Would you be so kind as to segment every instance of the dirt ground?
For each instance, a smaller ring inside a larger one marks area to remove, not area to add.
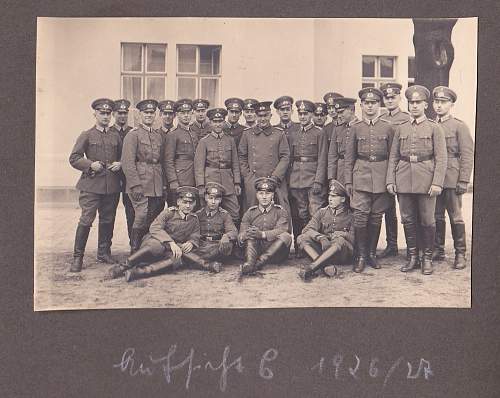
[[[404,260],[405,249],[404,236],[401,224],[399,234],[400,257],[380,261],[383,269],[377,270],[369,268],[362,274],[353,273],[350,266],[339,267],[339,274],[334,278],[319,277],[308,283],[302,282],[297,275],[301,260],[290,260],[280,265],[270,265],[265,268],[261,277],[251,277],[238,282],[239,263],[227,264],[221,274],[210,274],[195,270],[180,270],[173,274],[168,274],[127,283],[122,279],[110,280],[105,276],[109,266],[96,262],[97,228],[92,229],[87,246],[83,271],[78,274],[69,273],[75,228],[79,217],[79,207],[45,206],[37,208],[35,230],[35,271],[34,302],[35,310],[127,308],[249,308],[276,307],[458,307],[467,308],[471,306],[471,273],[470,262],[465,270],[458,271],[451,268],[454,256],[451,234],[448,224],[446,246],[447,261],[435,264],[434,275],[424,277],[418,270],[408,274],[401,273],[399,269]],[[112,254],[119,260],[125,260],[129,250],[124,211],[120,203],[118,210]],[[472,219],[472,194],[465,194],[463,203],[468,237],[468,256],[470,251]],[[382,229],[378,250],[385,248],[385,233]]]

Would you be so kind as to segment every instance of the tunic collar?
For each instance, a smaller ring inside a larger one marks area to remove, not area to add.
[[[224,134],[224,132],[222,132],[219,134],[213,131],[212,130],[211,135],[217,139],[222,139],[222,138]]]
[[[183,125],[181,122],[180,124],[179,122],[178,127],[188,132],[190,131],[190,126],[188,125]]]
[[[271,210],[273,206],[273,203],[272,203],[266,208],[265,208],[259,204],[258,207],[261,213],[269,213]]]
[[[142,123],[140,124],[143,129],[149,132],[152,132],[153,131],[152,127],[146,126],[146,125]]]
[[[164,131],[166,133],[170,132],[172,130],[173,126],[173,124],[167,127],[164,126],[164,124],[161,128],[163,132]]]
[[[110,127],[105,128],[105,127],[100,126],[96,125],[95,128],[102,133],[105,132],[109,131],[109,129]]]
[[[301,131],[306,132],[310,130],[314,125],[312,122],[310,123],[309,124],[305,126],[301,126]]]
[[[424,113],[424,115],[420,116],[421,117],[414,119],[416,118],[411,117],[410,121],[411,121],[412,125],[414,123],[419,124],[426,120],[427,120],[427,118]]]
[[[253,131],[255,135],[259,135],[262,131],[265,135],[269,136],[272,132],[272,127],[273,126],[269,125],[263,129],[258,126]]]
[[[204,210],[206,211],[206,215],[209,217],[213,217],[215,215],[219,212],[219,209],[213,210],[215,211],[210,211],[207,206],[207,208]]]
[[[450,114],[448,114],[442,117],[436,117],[436,121],[439,123],[442,123],[452,118],[452,115]]]
[[[280,126],[284,129],[288,129],[292,127],[292,122],[291,120],[286,124],[284,124],[284,123],[280,121]]]
[[[203,121],[205,122],[199,123],[196,119],[193,124],[195,124],[198,128],[202,129],[207,127],[208,123],[208,121],[207,120]]]
[[[363,120],[364,122],[369,125],[376,125],[374,124],[378,121],[379,117],[380,116],[376,116],[376,117],[370,120],[371,119],[363,118]]]

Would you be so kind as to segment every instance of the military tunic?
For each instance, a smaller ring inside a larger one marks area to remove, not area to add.
[[[226,122],[225,123],[223,129],[223,130],[226,134],[234,139],[237,149],[239,145],[243,132],[246,128],[246,127],[237,122],[237,123],[233,124]]]
[[[271,245],[274,240],[279,239],[283,241],[289,248],[291,244],[291,236],[288,232],[289,216],[286,210],[281,205],[272,204],[266,208],[264,208],[258,205],[250,207],[245,213],[241,222],[240,231],[243,232],[251,226],[255,226],[261,231],[265,232],[266,236],[264,240],[259,240],[263,247],[261,249],[265,250]]]
[[[211,126],[210,122],[207,118],[203,123],[200,124],[197,120],[192,121],[194,122],[190,125],[191,132],[192,130],[197,136],[199,141],[211,132]]]
[[[237,240],[238,232],[229,213],[225,210],[221,208],[210,212],[208,208],[203,208],[196,212],[200,225],[201,239],[199,248],[197,249],[197,253],[202,257],[206,259],[214,259],[223,256],[230,256],[235,241]],[[220,241],[225,234],[231,242],[226,248],[221,248]]]
[[[396,125],[400,124],[407,121],[411,119],[411,117],[409,113],[404,111],[399,108],[389,111],[388,109],[387,112],[383,114],[383,119],[384,119],[390,122],[391,124]]]
[[[348,123],[338,124],[333,127],[329,140],[328,161],[328,180],[334,179],[345,185],[345,150],[350,128],[352,124],[359,120],[355,118]]]
[[[180,186],[195,186],[194,165],[194,157],[198,141],[197,135],[190,129],[179,124],[176,129],[167,134],[165,142],[165,153],[163,161],[168,183],[171,189]]]
[[[301,126],[300,123],[292,122],[294,121],[290,121],[286,124],[285,124],[281,122],[275,125],[274,127],[281,131],[283,131],[288,141],[292,133],[300,131]],[[290,140],[289,143],[290,145]]]

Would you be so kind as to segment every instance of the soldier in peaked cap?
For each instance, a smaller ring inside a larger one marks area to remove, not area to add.
[[[391,199],[386,187],[387,166],[395,129],[391,123],[379,116],[379,109],[383,95],[380,89],[369,87],[359,91],[359,98],[361,99],[362,119],[352,124],[347,141],[345,155],[345,175],[346,189],[351,197],[351,205],[354,213],[355,241],[357,258],[353,268],[354,272],[362,272],[367,264],[376,269],[381,268],[376,259],[376,251],[380,232],[383,213],[391,203]]]
[[[458,95],[450,88],[443,86],[438,86],[433,91],[433,106],[436,113],[436,122],[442,127],[445,136],[447,152],[447,167],[443,187],[443,192],[437,197],[435,213],[436,225],[435,252],[432,259],[440,261],[445,258],[444,251],[446,226],[445,211],[447,211],[450,219],[452,235],[454,242],[455,254],[454,269],[463,269],[466,265],[466,242],[465,225],[462,213],[462,194],[466,193],[473,165],[473,141],[468,126],[462,121],[452,116],[451,111]]]
[[[258,205],[250,207],[243,216],[238,239],[240,243],[244,246],[245,254],[245,261],[240,270],[241,275],[250,275],[263,268],[263,266],[271,261],[281,262],[287,258],[291,244],[291,235],[287,232],[289,223],[289,214],[279,205],[274,204],[273,200],[274,194],[278,186],[275,179],[267,177],[256,178],[254,184]]]
[[[233,138],[237,147],[238,147],[243,131],[246,128],[238,122],[241,116],[244,104],[243,100],[239,98],[230,98],[225,101],[225,104],[228,114],[227,122],[224,124],[223,131],[229,136]]]
[[[335,275],[337,270],[334,264],[348,264],[352,263],[353,257],[354,229],[352,225],[353,219],[351,210],[349,206],[349,197],[345,188],[341,183],[336,180],[330,180],[328,200],[328,206],[318,210],[306,226],[298,239],[299,245],[313,261],[309,264],[301,267],[299,275],[305,282],[315,276],[317,271],[321,269],[329,276]]]
[[[407,272],[417,268],[421,264],[422,273],[429,276],[433,271],[432,259],[435,235],[435,220],[434,216],[436,197],[441,194],[445,177],[447,159],[445,135],[441,127],[436,123],[427,119],[425,113],[428,103],[430,94],[428,88],[418,85],[410,86],[404,93],[408,101],[411,119],[396,126],[396,130],[390,156],[387,174],[387,190],[393,195],[397,194],[409,255],[407,263],[401,268],[401,272]],[[421,243],[423,247],[423,256],[421,262],[418,257],[417,240],[417,220],[420,220],[421,230]]]
[[[115,216],[121,188],[121,165],[120,160],[122,145],[121,137],[116,130],[108,127],[111,120],[111,113],[115,106],[112,100],[105,98],[101,98],[92,102],[91,106],[94,111],[96,122],[92,128],[81,133],[77,139],[69,158],[70,165],[82,173],[75,187],[79,190],[79,204],[81,208],[81,214],[75,236],[73,259],[69,272],[81,272],[84,254],[90,229],[98,211],[99,215],[98,244],[97,260],[101,262],[113,262],[111,255],[111,248]]]
[[[205,99],[196,99],[192,102],[194,113],[194,119],[191,125],[191,130],[195,132],[198,136],[198,140],[199,140],[209,134],[211,129],[210,122],[207,116],[207,111],[210,105],[209,101]]]
[[[176,116],[175,113],[175,101],[169,100],[166,100],[159,102],[158,106],[162,123],[162,124],[159,130],[164,136],[165,139],[167,134],[174,129],[174,121]]]
[[[299,131],[292,131],[289,137],[289,144],[291,149],[289,177],[289,194],[293,231],[295,239],[301,234],[304,227],[315,213],[323,206],[326,200],[327,184],[327,140],[323,130],[313,125],[312,118],[315,106],[311,101],[300,100],[296,102],[300,125]],[[299,258],[302,255],[295,244],[296,254]]]
[[[243,101],[244,105],[243,106],[243,114],[246,124],[245,128],[254,127],[256,124],[256,118],[255,107],[258,102],[256,99],[248,98]]]
[[[345,169],[344,165],[345,149],[349,132],[350,126],[358,120],[355,114],[355,107],[356,99],[352,98],[343,97],[336,99],[334,106],[338,116],[337,122],[335,126],[333,126],[330,136],[328,158],[328,180],[334,179],[343,184],[345,183]]]
[[[324,95],[323,99],[327,106],[327,110],[331,120],[326,124],[324,128],[326,132],[328,139],[328,143],[330,144],[332,132],[333,132],[333,128],[337,125],[337,121],[338,117],[337,110],[338,108],[335,107],[336,100],[343,97],[343,95],[335,92],[329,92]]]
[[[224,194],[221,205],[230,215],[235,223],[239,225],[240,211],[238,197],[241,193],[241,180],[239,160],[236,145],[233,139],[223,132],[224,121],[227,114],[226,109],[220,108],[216,108],[208,111],[208,117],[211,122],[211,132],[204,138],[200,140],[196,151],[194,163],[195,173],[195,181],[201,195],[204,195],[207,182],[216,182],[220,184],[224,187]]]
[[[273,105],[277,112],[280,118],[280,121],[275,127],[284,132],[287,139],[292,132],[299,130],[300,126],[299,123],[294,122],[290,119],[293,112],[293,108],[292,107],[294,103],[294,99],[289,96],[282,96],[274,101]]]
[[[314,125],[322,129],[325,125],[328,113],[327,108],[325,103],[317,102],[313,104],[315,105],[315,107],[313,115],[313,119]]]

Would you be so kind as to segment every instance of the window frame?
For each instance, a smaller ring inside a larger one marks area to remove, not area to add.
[[[374,84],[374,87],[380,88],[381,84],[392,82],[397,82],[398,69],[397,66],[398,60],[398,56],[394,55],[383,55],[361,54],[361,86],[366,83],[367,84]],[[363,61],[364,57],[371,57],[375,58],[375,64],[374,77],[367,77],[363,76]],[[381,62],[381,58],[391,58],[393,62],[393,77],[381,77]]]

